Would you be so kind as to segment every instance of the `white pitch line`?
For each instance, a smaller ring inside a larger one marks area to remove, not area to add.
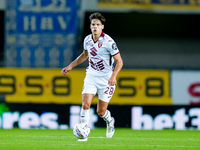
[[[90,138],[107,138],[105,137],[87,137]]]
[[[135,147],[161,147],[159,148],[163,147],[168,148],[174,148],[172,147],[179,148],[200,148],[200,146],[182,146],[174,145],[176,146],[162,145],[142,145],[144,146],[138,145],[128,145],[131,146],[134,148]],[[92,145],[90,146],[95,145],[96,146],[97,145],[101,145],[101,147],[105,147],[103,146],[107,147],[105,146],[116,147],[125,147],[125,146],[121,144],[122,145],[115,144],[117,145],[109,145],[95,144],[91,144],[87,142],[87,145]],[[73,146],[78,144],[66,144],[69,145],[73,145]]]
[[[176,147],[174,148],[200,148],[200,146],[183,146],[179,145],[181,146],[177,145],[172,146],[168,145],[128,145],[131,146],[134,148],[135,147],[156,147],[163,148],[161,147],[170,148]],[[122,144],[110,145],[95,144],[92,144],[88,142],[89,140],[88,138],[87,145],[92,145],[90,146],[95,145],[100,145],[101,147],[105,146],[106,148],[106,146],[115,147],[120,147],[118,146],[122,147],[126,147]],[[10,144],[8,145],[14,144],[16,143],[5,143],[4,141],[4,143],[0,143],[2,145],[6,145]],[[74,144],[64,143],[61,145],[67,145],[65,144],[70,145],[72,145],[73,146],[78,144]],[[104,137],[97,137],[100,138],[106,138]],[[89,137],[92,138],[97,138],[95,137]],[[23,144],[21,143],[17,143],[18,144]]]

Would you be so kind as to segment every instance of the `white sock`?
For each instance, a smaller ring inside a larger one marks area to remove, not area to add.
[[[85,123],[88,124],[89,120],[89,110],[91,109],[85,110],[82,108],[81,107],[80,118],[81,123]]]
[[[102,116],[100,117],[103,118],[106,122],[110,122],[112,120],[110,111],[108,110],[106,110],[105,114]]]

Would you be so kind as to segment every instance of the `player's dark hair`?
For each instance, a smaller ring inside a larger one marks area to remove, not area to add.
[[[89,18],[91,23],[93,19],[97,19],[100,20],[103,25],[105,24],[106,20],[102,14],[97,12],[96,12],[92,14],[91,14]]]

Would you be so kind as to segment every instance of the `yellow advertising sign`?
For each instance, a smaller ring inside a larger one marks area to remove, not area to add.
[[[61,70],[57,69],[28,69],[6,68],[0,68],[0,98],[4,100],[9,103],[45,103],[68,104],[81,104],[81,94],[83,85],[83,81],[85,76],[85,69],[75,69],[71,71],[65,76],[61,74]],[[169,71],[143,70],[122,70],[117,78],[117,87],[112,99],[111,98],[110,104],[164,104],[172,104],[169,91]],[[96,104],[99,98],[95,97],[92,103]]]
[[[175,0],[98,0],[98,5],[99,7],[110,8],[108,7],[117,8],[121,8],[128,9],[126,8],[133,9],[148,9],[171,10],[177,10],[175,11],[184,10],[188,10],[199,11],[200,5],[200,1],[198,0],[190,0],[186,1],[182,0],[179,1]]]
[[[61,74],[61,69],[17,69],[11,68],[13,69],[0,69],[0,95],[3,95],[6,102],[19,103],[51,103],[64,104],[68,103],[75,104],[81,104],[81,95],[84,77],[85,77],[85,70],[74,70],[69,73],[69,75],[65,76]]]
[[[163,105],[172,104],[172,101],[170,95],[169,73],[169,71],[165,70],[122,70],[119,74],[117,80],[118,84],[116,90],[112,99],[111,98],[111,103],[114,104],[126,104],[145,105],[149,105],[156,104]]]

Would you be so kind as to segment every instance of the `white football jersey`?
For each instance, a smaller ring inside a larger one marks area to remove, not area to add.
[[[85,37],[84,42],[84,50],[87,50],[89,58],[88,59],[89,63],[89,67],[87,69],[87,74],[93,75],[96,76],[107,76],[111,75],[114,68],[113,67],[114,60],[112,56],[113,56],[119,53],[119,51],[116,44],[112,38],[108,35],[104,33],[103,32],[98,40],[99,41],[94,42],[94,41],[91,34]]]

